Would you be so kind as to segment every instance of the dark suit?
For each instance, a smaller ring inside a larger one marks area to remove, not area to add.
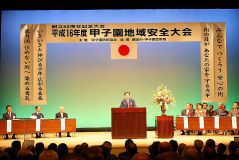
[[[44,118],[44,115],[42,113],[38,112],[39,113],[36,112],[31,115],[38,117],[36,118],[39,119]],[[43,133],[36,133],[36,138],[40,138]]]
[[[16,118],[16,114],[12,112],[11,113],[11,117],[8,112],[7,112],[3,114],[3,119],[6,120],[11,120]],[[13,117],[14,117],[14,118],[13,119]]]
[[[60,112],[58,112],[57,114],[56,112],[55,118],[68,118],[68,114],[64,112],[63,115],[63,117],[62,117]]]
[[[186,116],[193,117],[195,114],[195,110],[194,109],[190,109],[187,114],[187,110],[185,109],[184,108],[181,112],[181,116]]]
[[[59,111],[57,114],[56,112],[55,118],[57,119],[64,118],[68,118],[68,114],[64,112],[61,116],[61,114]],[[67,137],[70,137],[70,133],[68,131],[67,133]],[[61,132],[59,132],[59,137],[61,137]]]
[[[36,112],[31,115],[38,117],[36,118],[39,119],[44,118],[44,115],[42,113],[38,112],[39,113]]]
[[[11,115],[7,112],[3,114],[3,119],[6,120],[11,120],[16,118],[16,114],[12,112],[11,111]],[[12,138],[15,139],[16,137],[15,138],[16,134],[13,134]],[[5,138],[8,139],[8,134],[7,135],[6,133]]]
[[[135,108],[136,106],[135,101],[133,99],[129,99],[128,103],[126,99],[124,99],[121,101],[120,108]]]

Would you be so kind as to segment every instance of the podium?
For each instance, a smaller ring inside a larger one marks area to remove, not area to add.
[[[112,130],[111,128],[112,134],[112,139],[119,139],[138,138],[145,138],[147,137],[146,120],[146,108],[112,108],[111,111],[111,116]]]
[[[173,138],[174,134],[174,117],[172,116],[157,116],[155,121],[156,123],[156,134],[158,138]]]

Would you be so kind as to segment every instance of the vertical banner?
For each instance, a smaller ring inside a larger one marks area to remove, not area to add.
[[[214,23],[213,30],[213,36],[214,54],[214,61],[215,79],[215,101],[218,102],[225,102],[227,99],[227,68],[226,49],[226,31],[225,24],[223,23]]]
[[[202,101],[205,102],[213,102],[214,100],[214,64],[213,45],[213,24],[211,23],[201,23],[201,87]]]
[[[33,30],[34,34],[33,35],[33,65],[34,63],[33,72],[33,97],[33,103],[36,104],[42,104],[40,105],[46,104],[47,99],[46,94],[46,29],[45,25],[34,25]]]
[[[33,25],[32,25],[24,24],[26,25],[21,25],[20,34],[20,44],[21,42],[20,49],[20,53],[21,51],[20,58],[20,103],[24,105],[31,104],[33,100],[33,56]]]

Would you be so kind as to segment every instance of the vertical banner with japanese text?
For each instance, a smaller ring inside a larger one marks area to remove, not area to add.
[[[33,71],[33,89],[34,93],[33,96],[33,100],[34,104],[42,104],[40,105],[46,104],[47,101],[45,100],[47,99],[46,92],[46,29],[45,25],[43,25],[37,24],[39,25],[34,25],[33,30],[34,30],[33,39],[33,62],[34,66]]]
[[[214,61],[213,42],[213,24],[211,23],[202,23],[201,26],[201,89],[202,101],[205,102],[213,102],[214,100]]]
[[[46,48],[46,41],[45,37],[46,34],[45,29],[45,25],[22,25],[21,28],[21,40],[20,73],[20,104],[25,105],[46,104]]]
[[[225,24],[223,23],[214,23],[213,26],[213,32],[214,58],[214,65],[215,75],[214,73],[215,79],[215,101],[220,102],[225,102],[227,99],[227,69],[226,42],[226,31]]]
[[[33,41],[33,25],[27,24],[23,25],[21,25],[20,32],[21,32],[20,37],[20,44],[21,42],[20,49],[21,54],[20,59],[20,103],[23,104],[29,104],[33,102],[33,65]]]

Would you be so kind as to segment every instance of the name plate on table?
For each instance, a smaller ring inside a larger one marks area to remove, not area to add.
[[[36,131],[40,131],[41,125],[41,119],[36,119]]]
[[[65,119],[61,119],[61,131],[65,131]]]
[[[214,127],[215,129],[219,129],[219,116],[215,116],[214,119]]]
[[[204,117],[199,117],[199,125],[200,129],[204,129]]]
[[[184,129],[188,129],[188,117],[183,117],[184,123]]]
[[[7,120],[7,130],[8,134],[10,132],[12,132],[12,120]]]
[[[232,127],[233,129],[237,129],[237,117],[236,116],[232,116]]]

